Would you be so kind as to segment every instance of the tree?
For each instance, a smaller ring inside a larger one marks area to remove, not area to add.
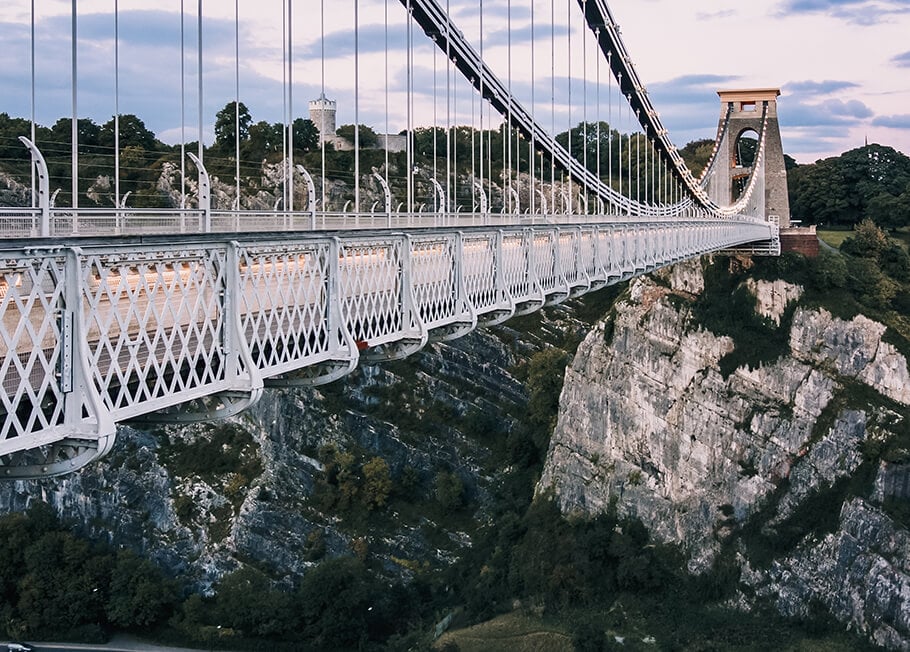
[[[898,286],[895,282],[883,274],[876,261],[868,258],[853,258],[850,263],[850,273],[851,286],[858,295],[860,302],[874,309],[887,309],[891,302],[897,294]]]
[[[377,146],[379,141],[378,136],[373,129],[366,125],[361,124],[358,131],[359,135],[359,145],[361,149],[372,148]],[[341,137],[353,144],[354,142],[354,134],[355,126],[351,124],[339,126],[336,133]]]
[[[226,151],[232,150],[236,143],[236,129],[238,114],[236,102],[232,101],[226,104],[224,108],[217,112],[215,124],[215,146]],[[244,143],[249,137],[252,118],[244,102],[239,102],[239,125],[240,141]]]
[[[138,557],[130,551],[120,551],[117,556],[116,563],[111,573],[109,595],[106,611],[109,622],[123,628],[145,627],[160,621],[171,612],[176,602],[176,594],[175,587],[163,577],[160,571],[147,560]]]
[[[100,132],[100,128],[93,120],[86,118],[77,120],[77,136],[80,148],[80,152],[94,152],[99,144]],[[51,128],[51,133],[54,143],[57,147],[52,149],[59,149],[60,145],[70,146],[72,143],[72,120],[69,118],[59,118]]]
[[[700,175],[710,160],[715,143],[713,139],[702,139],[689,142],[679,152],[689,168],[696,177]]]
[[[583,622],[576,627],[572,635],[572,639],[573,649],[577,652],[603,652],[607,647],[607,639],[606,634],[603,628],[592,623],[587,622]]]
[[[376,507],[381,507],[385,505],[392,488],[392,484],[389,467],[386,461],[380,457],[374,457],[362,466],[363,479],[363,488],[362,499],[369,509]]]
[[[841,246],[842,251],[852,255],[872,259],[877,261],[884,250],[888,248],[890,243],[887,234],[868,218],[860,222],[855,228],[853,237],[845,239]]]
[[[133,114],[121,114],[119,120],[119,144],[121,149],[128,147],[137,147],[149,151],[157,149],[159,144],[154,133],[147,129],[143,121]],[[101,146],[113,150],[115,143],[115,120],[112,118],[101,126],[99,134],[99,142]]]
[[[357,649],[369,639],[371,621],[379,616],[376,606],[381,599],[384,586],[378,586],[358,559],[347,557],[326,561],[305,575],[298,593],[297,601],[302,619],[301,627],[304,638],[317,649]]]
[[[910,209],[905,201],[910,195],[910,158],[890,147],[874,144],[848,151],[837,157],[820,160],[813,164],[800,166],[788,171],[788,183],[792,218],[811,223],[854,224],[865,218],[871,218],[891,229],[910,223]]]
[[[242,144],[244,158],[258,161],[267,157],[271,154],[281,152],[283,141],[283,126],[279,124],[271,124],[265,121],[260,121],[250,126],[248,140]]]
[[[244,567],[226,576],[218,586],[216,611],[218,615],[219,622],[252,636],[273,636],[288,631],[294,631],[296,624],[291,595],[273,588],[268,578],[260,571],[251,567]]]
[[[315,124],[309,119],[296,118],[293,124],[293,137],[295,150],[310,151],[316,149],[319,144],[319,131]]]
[[[444,471],[440,471],[436,475],[434,482],[434,494],[436,499],[444,511],[448,513],[456,510],[462,506],[463,502],[464,485],[461,479],[457,474]]]
[[[813,262],[811,269],[813,281],[818,288],[822,290],[829,290],[833,288],[841,288],[846,285],[848,272],[846,263],[843,256],[829,251],[822,251],[819,255]]]
[[[885,192],[881,192],[870,198],[867,203],[866,214],[867,218],[873,219],[884,227],[895,229],[910,223],[910,182],[906,189],[901,195],[896,195]]]

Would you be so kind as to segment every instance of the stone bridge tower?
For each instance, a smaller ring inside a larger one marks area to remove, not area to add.
[[[721,144],[721,160],[726,160],[729,164],[716,170],[719,186],[724,189],[719,200],[728,199],[727,203],[732,202],[734,185],[738,179],[748,177],[753,163],[748,145],[749,136],[757,138],[762,128],[762,105],[767,104],[767,123],[765,141],[765,215],[778,217],[782,230],[790,227],[790,214],[787,184],[787,177],[777,113],[777,99],[781,90],[774,88],[757,89],[723,90],[718,91],[721,103],[720,122],[718,126],[722,127],[729,107],[732,109],[727,133]]]

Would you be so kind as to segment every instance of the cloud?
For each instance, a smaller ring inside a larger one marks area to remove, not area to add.
[[[403,51],[407,49],[407,31],[399,26],[389,26],[388,34],[383,24],[361,25],[358,32],[357,47],[360,55],[371,54],[385,52],[387,38],[389,51]],[[324,42],[318,38],[303,46],[295,52],[295,56],[316,58],[321,57],[323,45],[327,59],[349,57],[354,55],[355,45],[354,31],[346,29],[326,34]],[[416,39],[423,38],[421,30],[418,26],[414,31]]]
[[[713,12],[696,12],[696,18],[701,21],[704,20],[714,20],[737,16],[737,11],[730,9],[726,10],[721,10]]]
[[[895,129],[910,129],[910,114],[904,114],[900,115],[879,116],[872,120],[871,125]]]
[[[793,94],[801,96],[816,96],[829,95],[844,90],[852,88],[858,88],[859,84],[854,82],[843,80],[831,80],[817,81],[805,80],[807,81],[789,82],[785,85],[785,89],[789,94]]]
[[[852,100],[844,101],[836,99],[831,99],[816,103],[810,103],[799,101],[787,103],[785,112],[781,115],[781,122],[790,127],[797,127],[824,130],[833,126],[850,126],[859,124],[873,116],[873,112],[869,107],[859,100]]]
[[[890,16],[897,14],[905,14],[910,13],[910,1],[906,0],[786,0],[780,4],[777,14],[780,18],[795,14],[826,14],[850,23],[867,26],[880,23]]]
[[[909,51],[893,56],[891,62],[895,64],[900,67],[910,67],[910,51]]]

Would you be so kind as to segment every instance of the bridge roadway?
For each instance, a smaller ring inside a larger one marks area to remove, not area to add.
[[[118,422],[141,419],[176,421],[228,416],[252,404],[267,386],[314,385],[332,381],[353,370],[358,362],[400,358],[418,350],[430,339],[449,339],[509,318],[691,257],[753,243],[765,248],[776,239],[776,226],[763,221],[692,218],[657,222],[616,217],[614,222],[596,224],[322,232],[220,234],[118,238],[68,238],[48,246],[47,240],[5,241],[0,250],[0,409],[5,417],[0,435],[0,475],[11,478],[52,476],[78,468],[110,450]]]

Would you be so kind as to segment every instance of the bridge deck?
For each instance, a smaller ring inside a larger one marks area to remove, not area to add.
[[[456,338],[485,323],[491,323],[691,257],[752,242],[773,242],[777,234],[771,223],[746,220],[691,220],[550,226],[329,233],[242,234],[177,237],[146,236],[106,240],[71,238],[49,248],[40,240],[3,250],[0,272],[0,410],[4,414],[0,450],[3,472],[10,476],[61,473],[107,449],[117,422],[144,417],[190,419],[232,413],[257,398],[263,386],[330,382],[353,369],[359,361],[398,358],[418,350],[431,338]]]

